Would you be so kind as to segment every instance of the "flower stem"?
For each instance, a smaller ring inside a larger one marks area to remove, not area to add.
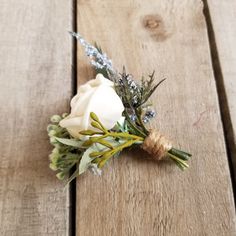
[[[124,149],[129,147],[133,145],[136,141],[137,140],[128,140],[128,141],[120,145],[116,146],[113,150],[109,150],[109,151],[103,153],[103,157],[99,158],[101,160],[98,163],[98,167],[101,168],[105,165],[105,163],[117,153],[123,150]]]
[[[118,137],[122,138],[133,139],[141,141],[145,140],[144,139],[144,138],[139,136],[127,133],[123,133],[119,132],[120,133],[113,132],[109,132],[109,136],[114,137]]]
[[[127,120],[127,121],[133,130],[142,137],[145,138],[147,135],[134,125],[129,116],[126,110],[125,109],[124,113]]]
[[[189,164],[188,166],[187,161],[191,156],[191,154],[185,152],[177,149],[175,148],[171,148],[167,153],[167,154],[180,168],[181,169],[183,170],[189,167]]]

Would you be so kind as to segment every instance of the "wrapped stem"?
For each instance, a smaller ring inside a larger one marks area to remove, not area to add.
[[[155,130],[151,130],[148,135],[144,140],[143,144],[141,146],[144,150],[151,154],[154,159],[156,160],[160,160],[167,156],[171,159],[183,170],[189,167],[187,163],[187,161],[191,156],[191,154],[182,151],[172,147],[172,146],[169,140],[165,138],[165,137]]]

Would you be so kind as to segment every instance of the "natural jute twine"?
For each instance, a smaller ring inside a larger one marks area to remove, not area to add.
[[[156,160],[161,160],[172,147],[172,146],[169,140],[167,139],[156,130],[150,130],[150,132],[148,136],[145,139],[142,145],[142,149],[143,149],[153,156],[152,157]]]

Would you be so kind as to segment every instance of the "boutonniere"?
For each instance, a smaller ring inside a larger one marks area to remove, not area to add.
[[[164,80],[156,83],[154,77],[154,72],[146,78],[143,78],[139,83],[133,78],[131,74],[127,74],[125,68],[120,74],[113,66],[111,61],[107,56],[97,45],[93,46],[87,42],[77,33],[70,33],[84,46],[85,51],[97,73],[96,78],[79,87],[76,94],[71,101],[71,109],[70,114],[57,115],[51,116],[51,123],[48,127],[48,134],[50,138],[50,142],[54,147],[50,156],[50,168],[57,172],[57,178],[62,179],[69,175],[68,182],[89,169],[95,174],[100,175],[103,167],[108,163],[111,158],[116,158],[125,148],[141,148],[149,153],[152,158],[160,162],[164,157],[170,159],[179,167],[183,170],[188,167],[187,161],[191,155],[174,147],[169,140],[158,131],[154,129],[148,130],[146,125],[151,119],[155,117],[155,112],[152,107],[150,101],[151,96],[157,88]],[[72,169],[76,170],[71,174]]]

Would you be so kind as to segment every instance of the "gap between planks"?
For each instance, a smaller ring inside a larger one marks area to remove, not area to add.
[[[69,236],[75,236],[76,234],[76,179],[72,180],[69,186],[69,199],[70,203],[69,218]],[[72,65],[72,77],[71,81],[72,91],[72,96],[74,96],[77,92],[77,43],[75,38],[72,38]],[[77,0],[72,0],[72,11],[71,9],[72,15],[72,30],[73,32],[77,32]],[[72,174],[75,170],[75,168],[74,168],[71,170]]]
[[[42,0],[34,2],[27,0],[1,0],[0,5],[0,29],[1,33],[0,42],[0,62],[1,66],[0,75],[0,98],[1,106],[0,129],[1,134],[0,143],[1,154],[0,161],[0,235],[68,235],[69,227],[69,193],[68,188],[63,193],[63,183],[56,179],[55,174],[48,167],[48,155],[52,149],[48,141],[46,127],[52,114],[65,112],[68,107],[69,98],[72,94],[71,87],[71,42],[66,30],[71,30],[71,0],[52,1]]]
[[[219,59],[219,55],[216,41],[214,29],[212,24],[212,20],[207,0],[202,0],[204,5],[204,15],[206,20],[210,51],[211,55],[212,65],[216,86],[219,105],[221,118],[222,123],[223,127],[225,142],[227,153],[231,179],[232,186],[234,197],[235,204],[236,202],[235,195],[236,197],[236,177],[235,173],[236,169],[236,165],[232,162],[234,162],[233,158],[235,158],[236,148],[233,136],[233,129],[232,120],[230,115],[230,111],[227,97],[222,70],[221,64]]]

